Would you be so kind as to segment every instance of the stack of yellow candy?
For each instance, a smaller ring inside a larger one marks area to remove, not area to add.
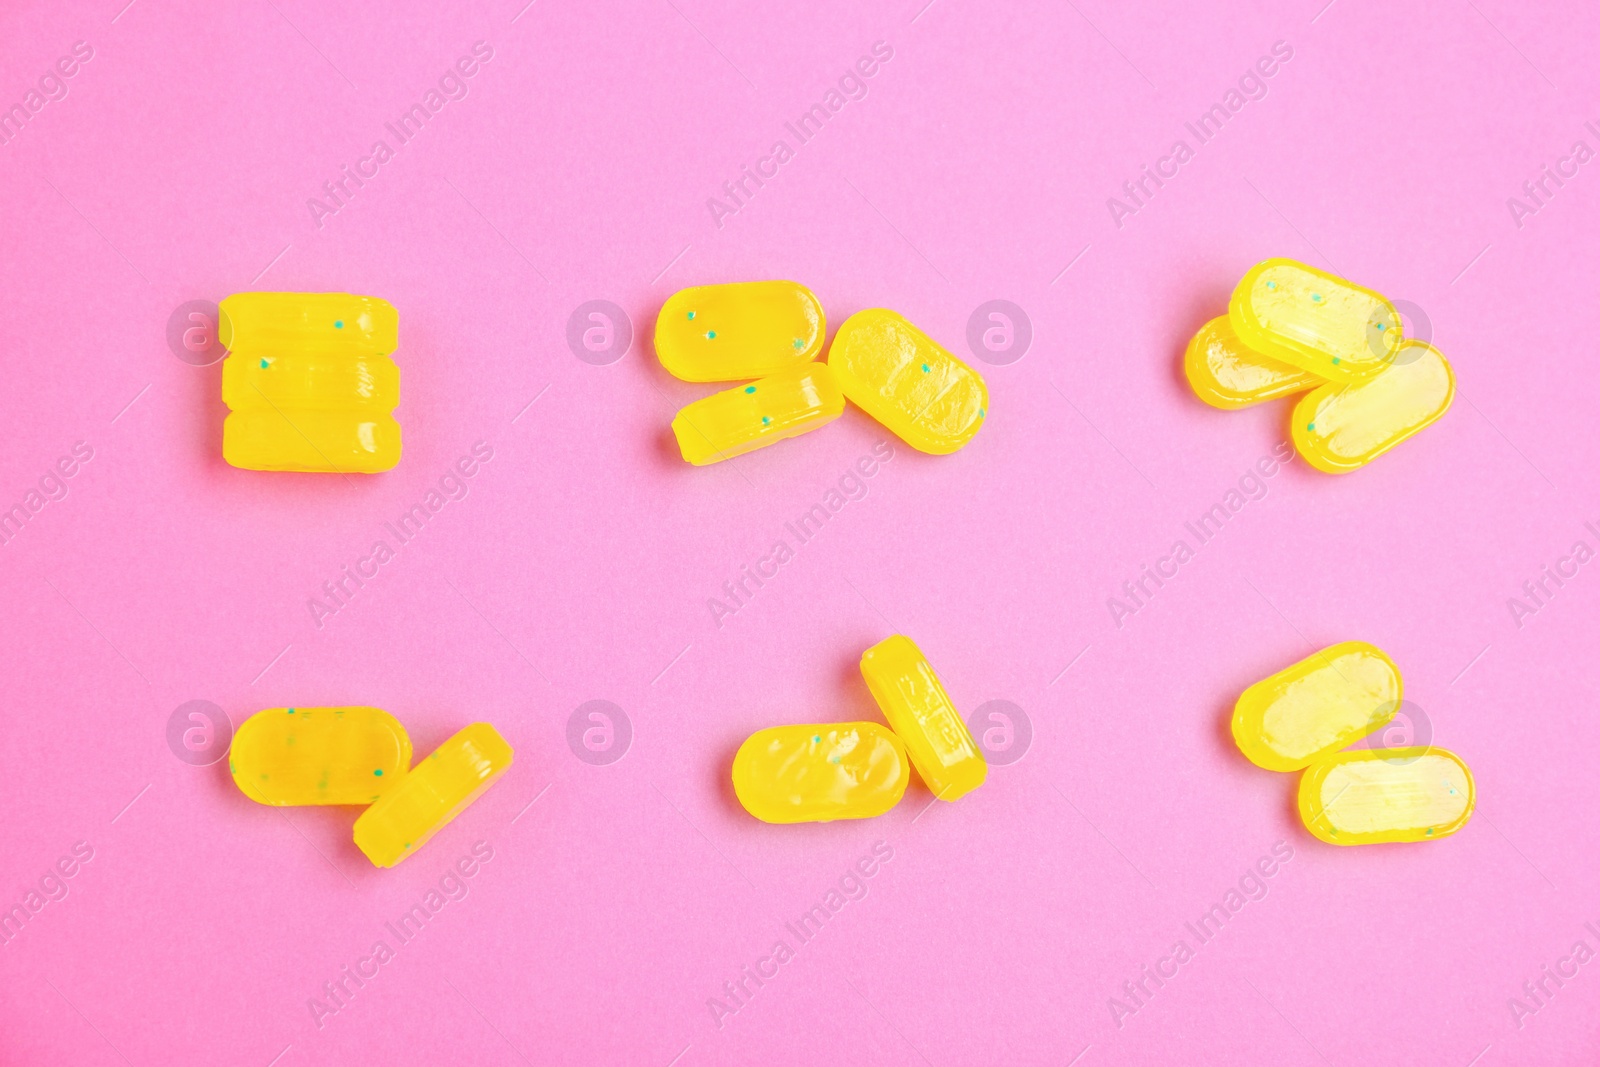
[[[229,765],[235,783],[249,799],[271,806],[328,805],[370,805],[354,823],[354,842],[377,867],[392,867],[419,849],[502,776],[512,763],[513,749],[489,723],[473,723],[447,740],[413,769],[412,744],[403,726],[391,715],[375,707],[271,708],[251,716],[239,729],[230,750]]]
[[[1188,344],[1184,364],[1189,382],[1200,399],[1218,408],[1235,409],[1304,391],[1291,416],[1291,435],[1298,452],[1312,465],[1331,474],[1358,469],[1443,416],[1454,396],[1454,375],[1443,355],[1424,341],[1403,338],[1402,321],[1394,305],[1378,293],[1293,260],[1271,259],[1254,266],[1240,281],[1229,302],[1228,315],[1208,321]]]
[[[1244,755],[1263,769],[1285,772],[1303,770],[1297,802],[1302,822],[1315,837],[1335,845],[1428,841],[1450,835],[1466,824],[1474,808],[1474,781],[1466,764],[1452,752],[1430,747],[1339,751],[1391,722],[1401,704],[1402,683],[1399,669],[1383,651],[1365,642],[1344,642],[1321,651],[1247,688],[1237,702],[1232,721],[1233,736]]]
[[[741,805],[752,815],[767,823],[821,822],[878,816],[898,805],[907,786],[912,765],[938,799],[953,801],[983,784],[988,769],[984,756],[925,657],[911,639],[897,634],[869,648],[861,657],[861,670],[868,687],[893,731],[873,722],[791,725],[757,731],[742,744],[733,761],[732,781]]]
[[[987,414],[988,396],[983,378],[899,314],[883,309],[863,310],[845,321],[835,336],[826,363],[817,361],[826,337],[826,319],[819,300],[807,287],[786,280],[691,287],[669,297],[658,314],[654,342],[659,361],[672,375],[689,382],[743,381],[747,383],[692,403],[679,411],[671,424],[683,458],[696,466],[719,462],[813,430],[840,417],[847,398],[916,449],[933,454],[954,453],[976,434]]]

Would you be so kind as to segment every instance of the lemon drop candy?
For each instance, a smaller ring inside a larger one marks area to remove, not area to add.
[[[1457,755],[1438,748],[1420,747],[1414,748],[1342,752],[1315,763],[1303,774],[1298,793],[1298,807],[1304,825],[1316,837],[1331,844],[1348,845],[1435,840],[1457,832],[1469,819],[1475,803],[1475,786],[1470,770]]]
[[[230,465],[253,470],[340,473],[375,473],[394,468],[401,456],[401,430],[392,413],[399,401],[399,369],[388,355],[397,345],[398,317],[394,307],[381,299],[341,293],[245,293],[229,296],[220,304],[219,339],[230,350],[222,370],[222,398],[230,410],[223,428],[223,456]]]
[[[476,722],[453,735],[413,768],[401,783],[368,808],[354,823],[354,841],[377,867],[392,867],[416,851],[488,789],[512,765],[513,749],[490,724]]]
[[[274,806],[367,804],[376,801],[405,777],[412,760],[412,744],[403,726],[389,713],[374,707],[300,707],[267,709],[254,714],[237,729],[229,754],[229,768],[237,788],[253,801]]]
[[[679,411],[671,424],[683,458],[691,464],[705,465],[728,459],[807,432],[837,419],[843,412],[844,398],[827,363],[812,362],[693,402]]]
[[[1264,769],[1287,772],[1302,769],[1328,753],[1337,751],[1389,722],[1399,709],[1403,686],[1399,670],[1387,655],[1371,644],[1351,641],[1328,647],[1248,687],[1237,701],[1232,720],[1233,737],[1245,756]]]
[[[1302,368],[1331,380],[1354,383],[1387,367],[1401,341],[1402,323],[1397,309],[1382,295],[1315,268],[1289,259],[1269,259],[1251,268],[1236,286],[1229,303],[1229,322],[1242,343],[1261,354]]]
[[[892,729],[904,743],[909,759],[927,786],[939,799],[953,801],[982,785],[988,772],[985,758],[930,665],[912,639],[896,634],[864,651],[859,666],[870,691]]]
[[[1402,343],[1392,365],[1371,379],[1349,386],[1326,385],[1312,391],[1294,406],[1290,432],[1297,450],[1312,466],[1329,473],[1344,473],[1357,469],[1438,420],[1451,407],[1454,391],[1453,372],[1441,352],[1424,342],[1411,340]]]
[[[755,732],[741,745],[733,761],[732,780],[736,795],[747,812],[764,822],[780,824],[874,817],[890,810],[901,800],[911,774],[904,743],[887,729],[871,721],[834,724],[780,726]]]
[[[886,309],[869,309],[854,314],[840,326],[827,355],[844,395],[912,447],[924,452],[941,455],[952,453],[964,446],[981,428],[988,404],[987,388],[981,376],[897,313]]]
[[[1261,354],[1245,346],[1234,332],[1227,316],[1220,316],[1205,323],[1187,345],[1184,358],[1186,376],[1195,394],[1204,402],[1214,407],[1232,410],[1305,391],[1324,384],[1325,379],[1304,369]]]
[[[658,314],[654,343],[659,362],[674,376],[690,382],[719,382],[762,377],[812,361],[821,353],[827,323],[821,303],[809,289],[792,281],[761,281],[700,286],[683,289],[669,297]]]

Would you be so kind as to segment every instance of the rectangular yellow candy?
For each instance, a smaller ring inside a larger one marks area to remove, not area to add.
[[[1302,777],[1297,802],[1302,821],[1311,834],[1328,843],[1339,845],[1427,841],[1451,835],[1467,823],[1475,803],[1475,786],[1469,769],[1457,755],[1441,749],[1417,747],[1401,749],[1340,752],[1311,766]]]
[[[1290,433],[1297,450],[1312,466],[1329,473],[1344,473],[1360,468],[1439,419],[1451,406],[1454,390],[1453,372],[1441,352],[1422,341],[1406,341],[1401,345],[1391,366],[1369,379],[1350,385],[1327,384],[1312,391],[1295,404]]]
[[[340,293],[247,293],[230,296],[222,302],[219,336],[231,352],[223,364],[222,395],[231,412],[224,423],[223,454],[232,466],[255,470],[353,473],[376,473],[395,467],[401,454],[401,429],[391,413],[399,401],[399,369],[388,356],[397,343],[398,316],[386,301]]]
[[[1400,706],[1403,684],[1397,667],[1385,653],[1369,643],[1350,641],[1326,648],[1248,687],[1238,699],[1232,719],[1232,733],[1241,751],[1256,765],[1275,771],[1296,771],[1376,730],[1395,716]]]
[[[725,460],[810,431],[837,419],[843,412],[844,398],[827,363],[812,362],[706,397],[681,409],[671,425],[684,459],[694,465],[705,465]]]
[[[1401,341],[1402,321],[1394,305],[1378,293],[1302,263],[1287,259],[1268,259],[1249,270],[1236,287],[1229,302],[1229,322],[1240,340],[1250,349],[1332,380],[1354,383],[1387,367]]]
[[[910,773],[904,743],[886,728],[868,721],[836,724],[795,725],[770,728],[753,733],[738,750],[732,767],[732,780],[738,800],[749,813],[764,822],[780,824],[874,817],[892,809],[902,798]]]
[[[475,723],[456,733],[412,769],[402,782],[367,809],[354,823],[354,842],[377,867],[392,867],[412,854],[482,794],[512,765],[513,749],[489,723]]]
[[[1232,410],[1311,389],[1323,384],[1325,379],[1299,367],[1266,356],[1247,347],[1234,332],[1226,315],[1206,322],[1186,346],[1184,365],[1187,378],[1197,396],[1212,407]]]
[[[860,671],[888,723],[904,743],[911,763],[938,798],[951,802],[983,784],[987,771],[986,760],[932,668],[915,643],[903,635],[894,635],[866,650],[861,657]]]
[[[761,281],[689,287],[672,295],[663,305],[656,322],[654,342],[659,361],[674,377],[693,382],[731,381],[766,376],[810,362],[820,354],[826,331],[825,315],[819,300],[808,288],[791,281]]]
[[[838,329],[827,358],[846,397],[914,448],[927,453],[941,455],[956,452],[975,436],[987,415],[988,393],[982,377],[898,313],[884,309],[868,309],[848,318]]]
[[[236,786],[252,800],[274,806],[367,804],[376,801],[405,777],[412,760],[412,744],[403,726],[389,713],[374,707],[299,707],[261,710],[245,721],[235,734],[229,754],[229,768]]]

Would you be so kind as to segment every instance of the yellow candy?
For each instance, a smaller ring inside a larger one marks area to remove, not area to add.
[[[895,635],[869,648],[861,657],[861,673],[888,723],[904,743],[911,763],[938,798],[951,802],[983,784],[987,771],[986,760],[933,670],[917,646],[904,635]]]
[[[236,786],[253,801],[274,806],[369,804],[403,781],[411,765],[412,743],[402,725],[391,715],[375,707],[268,708],[253,715],[240,726],[232,742],[228,763]]]
[[[1425,841],[1449,836],[1467,823],[1475,803],[1475,786],[1469,769],[1459,757],[1442,749],[1421,747],[1402,749],[1343,752],[1314,764],[1302,777],[1298,794],[1298,806],[1303,823],[1312,834],[1326,842],[1338,845]]]
[[[1255,764],[1274,771],[1296,771],[1368,734],[1392,719],[1400,706],[1402,683],[1398,669],[1384,652],[1365,642],[1345,642],[1325,649],[1247,688],[1237,702],[1232,721],[1232,733],[1241,751]]]
[[[1421,341],[1406,341],[1396,355],[1393,365],[1371,379],[1349,386],[1328,384],[1313,391],[1296,403],[1290,429],[1296,449],[1310,464],[1328,473],[1344,473],[1357,469],[1439,419],[1447,411],[1453,399],[1454,381],[1450,366],[1440,352]]]
[[[755,732],[742,744],[734,759],[731,779],[742,806],[754,817],[769,823],[815,822],[872,817],[885,813],[900,801],[910,776],[904,743],[887,729],[869,721],[837,724],[779,726]]]
[[[1229,317],[1234,332],[1248,348],[1338,382],[1355,382],[1387,367],[1401,341],[1402,321],[1395,307],[1380,294],[1294,260],[1272,258],[1253,267],[1241,280],[1230,298]]]
[[[1211,406],[1231,410],[1304,391],[1323,384],[1325,380],[1309,371],[1265,356],[1245,346],[1234,332],[1226,315],[1205,323],[1187,345],[1184,362],[1187,378],[1197,396]]]
[[[986,416],[988,396],[983,378],[895,311],[872,308],[853,315],[840,326],[827,356],[845,396],[913,447],[931,454],[949,454],[961,448],[979,431]]]
[[[399,399],[399,369],[387,354],[397,346],[398,312],[384,300],[340,293],[248,293],[229,296],[220,305],[219,339],[231,352],[223,364],[222,395],[231,412],[224,424],[223,451],[226,462],[244,469],[311,472],[374,473],[394,468],[401,456],[401,429],[391,414]]]
[[[809,289],[790,281],[765,281],[691,287],[675,293],[664,303],[656,322],[655,347],[660,362],[674,377],[693,382],[729,381],[767,376],[811,361],[821,352],[826,330],[825,316],[819,300]]]
[[[684,459],[695,465],[705,465],[728,459],[813,430],[841,416],[845,401],[828,364],[813,362],[701,399],[680,410],[671,425]]]
[[[490,724],[475,723],[458,732],[413,768],[400,784],[367,809],[354,823],[354,842],[377,867],[392,867],[421,847],[484,792],[511,766],[514,751]]]

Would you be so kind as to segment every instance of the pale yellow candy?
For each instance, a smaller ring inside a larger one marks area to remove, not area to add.
[[[412,744],[401,723],[378,707],[350,707],[303,707],[266,709],[249,717],[235,733],[229,754],[229,767],[235,783],[248,798],[270,806],[371,804],[399,783],[411,768]]]
[[[1299,367],[1268,357],[1249,348],[1234,333],[1227,315],[1206,322],[1187,344],[1184,362],[1186,377],[1197,396],[1212,407],[1233,410],[1311,389],[1324,383],[1325,379]]]
[[[872,722],[781,726],[755,732],[742,744],[733,761],[732,780],[739,802],[750,814],[768,823],[813,822],[872,817],[888,811],[901,800],[911,774],[904,745],[892,732]]]
[[[1331,474],[1356,470],[1439,419],[1450,408],[1454,392],[1453,372],[1441,352],[1421,341],[1406,341],[1397,353],[1393,364],[1372,378],[1349,386],[1328,384],[1309,393],[1295,405],[1291,425],[1292,438],[1299,453],[1312,465]]]
[[[1313,267],[1288,259],[1269,259],[1248,270],[1235,289],[1229,303],[1230,324],[1241,341],[1255,351],[1335,381],[1354,382],[1377,373],[1388,365],[1401,341],[1402,321],[1394,305],[1380,294]]]
[[[872,308],[853,315],[838,328],[827,358],[846,397],[914,448],[933,454],[949,454],[961,448],[980,430],[987,413],[988,393],[981,376],[896,312]]]
[[[1297,802],[1303,823],[1318,839],[1338,845],[1426,841],[1448,836],[1466,824],[1475,804],[1475,785],[1468,766],[1454,754],[1438,748],[1418,747],[1388,750],[1360,750],[1335,754],[1313,764],[1302,777]]]
[[[1247,688],[1237,701],[1232,721],[1232,733],[1241,751],[1255,764],[1274,771],[1296,771],[1376,730],[1394,717],[1400,706],[1402,687],[1401,673],[1390,658],[1374,645],[1352,641],[1326,648]]]

